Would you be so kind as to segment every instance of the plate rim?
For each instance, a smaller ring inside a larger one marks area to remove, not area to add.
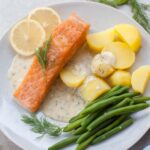
[[[117,9],[107,5],[101,3],[89,1],[71,1],[69,2],[57,2],[50,4],[44,5],[42,6],[48,7],[52,7],[64,5],[68,5],[73,4],[73,3],[83,5],[81,4],[97,5],[110,9],[118,13],[119,13],[127,18],[133,22],[141,29],[143,33],[146,37],[150,38],[150,36],[144,28],[132,18],[128,15]],[[9,131],[8,133],[7,127],[0,122],[0,131],[10,140],[14,143],[21,148],[22,148],[26,150],[26,146],[21,145],[23,144],[18,143],[16,139],[11,137]],[[141,135],[140,134],[139,138],[134,141],[134,144],[130,144],[127,148],[128,149],[130,148],[140,140],[146,133],[150,128],[150,126],[146,128],[145,129]],[[10,30],[15,24],[18,20],[20,20],[25,17],[23,16],[13,22],[10,27],[6,30],[0,39],[0,42]],[[19,137],[19,135],[16,135],[16,133],[12,131],[15,135]]]

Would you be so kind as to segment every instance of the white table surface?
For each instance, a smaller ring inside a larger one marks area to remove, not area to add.
[[[36,7],[49,5],[52,4],[61,2],[80,1],[86,1],[84,0],[0,0],[0,40],[3,36],[14,23],[21,18],[26,15],[31,10]],[[0,150],[21,150],[21,148],[20,148],[13,143],[5,136],[0,131]],[[133,150],[141,150],[145,148],[145,150],[150,150],[150,147],[144,148],[149,145],[150,145],[150,131],[148,131],[144,137],[136,144],[130,149]],[[131,16],[131,11],[129,7],[128,6],[124,6],[119,8],[122,12],[130,16]],[[150,3],[150,0],[140,0],[143,2]]]

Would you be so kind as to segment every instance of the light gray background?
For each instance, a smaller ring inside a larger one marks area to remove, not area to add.
[[[29,11],[36,7],[48,5],[61,2],[74,1],[86,1],[84,0],[0,0],[0,39],[1,39],[8,29],[18,20],[24,16],[26,16]],[[0,131],[0,150],[21,150],[20,148],[13,143],[5,136]],[[141,150],[148,145],[150,145],[150,131],[148,131],[142,139],[136,144],[130,149],[132,150]],[[124,6],[119,8],[122,12],[130,16],[131,16],[131,11],[129,7],[128,6]],[[150,3],[150,0],[142,0],[140,1]],[[145,149],[148,150],[150,150],[150,148]],[[129,139],[130,141],[130,136]]]

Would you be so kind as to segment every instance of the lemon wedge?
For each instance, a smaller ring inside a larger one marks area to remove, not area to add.
[[[46,33],[46,39],[50,39],[49,38],[52,32],[57,26],[57,25],[61,23],[61,21],[60,17],[56,11],[48,7],[39,7],[41,8],[37,8],[31,11],[29,14],[28,18],[36,21],[40,23],[44,29]]]
[[[23,20],[19,22],[14,26],[10,32],[10,42],[14,50],[19,54],[25,56],[29,56],[33,54],[34,54],[36,48],[41,47],[43,43],[45,40],[46,35],[44,30],[41,25],[37,22],[33,20],[30,20],[26,19],[28,20]]]

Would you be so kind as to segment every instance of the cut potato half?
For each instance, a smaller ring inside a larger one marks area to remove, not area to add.
[[[83,99],[88,102],[93,100],[100,96],[101,95],[106,92],[110,89],[109,85],[103,80],[95,76],[88,76],[84,81],[80,88],[80,93]]]
[[[12,29],[10,33],[10,42],[14,50],[19,54],[25,56],[29,56],[35,53],[35,49],[43,45],[43,43],[45,40],[46,35],[44,30],[41,25],[37,22],[33,20],[23,20],[19,22],[12,28]]]
[[[134,25],[128,24],[119,24],[115,26],[115,31],[117,32],[120,39],[128,44],[134,52],[137,52],[141,46],[141,36],[139,30]]]
[[[150,66],[143,66],[141,67],[140,67],[133,72],[131,80],[132,87],[134,90],[143,94],[145,90],[147,84],[150,77]]]
[[[112,42],[112,43],[105,47],[102,51],[102,52],[106,52],[107,51],[112,52],[116,59],[116,61],[114,65],[113,64],[114,68],[119,69],[126,69],[131,67],[135,61],[135,54],[127,44],[122,42]]]
[[[131,85],[131,76],[129,72],[125,71],[117,70],[119,71],[114,72],[109,78],[108,80],[112,87],[113,86],[119,85],[126,86],[130,87]]]
[[[65,83],[64,84],[68,86],[68,87],[75,88],[79,87],[81,85],[85,78],[85,75],[84,74],[80,74],[79,72],[72,70],[68,68],[65,68],[61,71],[60,76],[61,80]]]
[[[91,49],[92,50],[95,52],[99,52],[106,46],[110,43],[115,40],[116,35],[115,34],[114,29],[111,28],[111,29],[106,30],[101,32],[95,33],[94,33],[87,35],[87,41],[88,45]]]

